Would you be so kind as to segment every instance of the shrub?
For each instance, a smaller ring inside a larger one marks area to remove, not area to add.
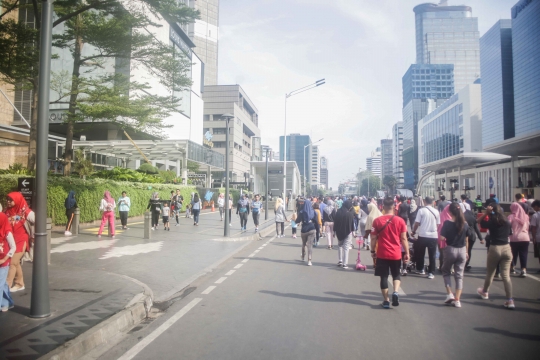
[[[152,165],[148,163],[145,163],[141,164],[138,170],[140,172],[148,174],[152,174],[154,175],[159,173],[159,170],[155,167]]]

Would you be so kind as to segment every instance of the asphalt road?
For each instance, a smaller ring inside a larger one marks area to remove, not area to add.
[[[352,359],[364,358],[373,359],[537,359],[540,342],[540,276],[513,279],[516,311],[504,309],[504,289],[501,281],[495,281],[490,291],[490,300],[481,300],[474,291],[483,283],[486,249],[478,243],[473,252],[473,271],[466,274],[461,309],[443,305],[445,293],[442,276],[437,274],[433,281],[413,274],[403,278],[401,306],[388,310],[382,309],[379,282],[370,268],[365,272],[337,268],[337,251],[321,247],[314,249],[313,266],[300,261],[300,240],[289,237],[275,239],[271,237],[253,243],[225,262],[216,270],[200,279],[162,308],[156,319],[147,321],[120,338],[117,344],[101,355],[100,359]],[[529,270],[533,274],[540,266],[530,253]],[[362,251],[363,261],[371,264],[368,252]],[[352,249],[349,264],[354,264],[357,252]]]

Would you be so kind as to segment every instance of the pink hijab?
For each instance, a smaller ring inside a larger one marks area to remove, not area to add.
[[[439,246],[441,249],[446,247],[446,241],[441,239],[441,232],[444,222],[452,219],[450,212],[449,211],[450,205],[449,203],[443,210],[440,215],[440,223],[438,226],[437,230],[439,238],[438,237],[438,242]]]
[[[529,218],[527,214],[525,212],[520,204],[516,202],[513,202],[510,206],[511,213],[507,219],[511,222],[515,221],[518,223],[522,226],[527,223],[529,222]]]
[[[105,191],[104,194],[104,198],[108,204],[113,205],[115,204],[114,200],[111,196],[110,192],[109,191]]]

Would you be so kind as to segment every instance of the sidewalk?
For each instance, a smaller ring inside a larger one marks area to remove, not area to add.
[[[0,359],[36,359],[128,308],[144,298],[145,291],[153,293],[151,301],[166,302],[200,276],[211,271],[220,263],[259,237],[254,231],[252,219],[248,222],[248,231],[240,233],[239,221],[234,213],[229,238],[223,238],[223,223],[219,218],[219,212],[206,212],[200,215],[200,227],[193,226],[193,220],[181,217],[179,226],[175,226],[174,218],[170,231],[164,231],[162,224],[159,230],[151,231],[152,240],[143,240],[143,222],[135,220],[127,225],[130,229],[123,231],[118,224],[115,239],[108,237],[105,230],[102,238],[97,238],[98,226],[83,228],[78,236],[65,237],[60,229],[53,232],[51,256],[51,263],[49,267],[51,316],[45,319],[29,319],[31,291],[32,263],[25,262],[23,266],[26,289],[12,294],[16,307],[5,313],[0,313]],[[263,232],[274,231],[273,212],[265,224],[263,213],[260,228]]]

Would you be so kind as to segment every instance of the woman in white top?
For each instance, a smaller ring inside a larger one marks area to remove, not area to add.
[[[100,227],[98,233],[98,237],[101,237],[104,227],[108,220],[110,229],[111,235],[114,239],[115,233],[115,213],[114,209],[116,208],[116,204],[109,191],[105,191],[104,196],[100,204],[100,210],[102,213],[102,219]]]
[[[224,214],[224,210],[225,200],[223,193],[220,193],[217,202],[218,206],[220,215],[221,221],[223,221]]]

